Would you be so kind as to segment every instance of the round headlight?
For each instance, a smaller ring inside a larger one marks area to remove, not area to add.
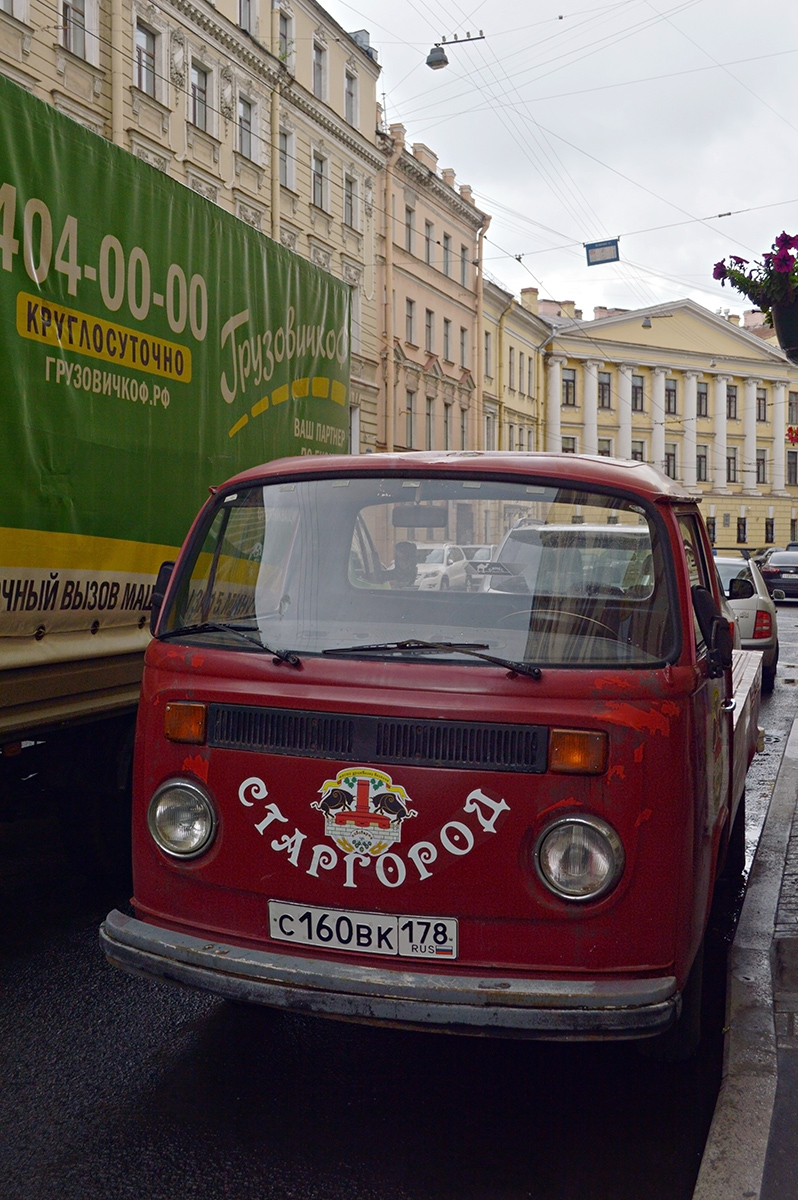
[[[185,858],[197,856],[209,847],[215,833],[216,816],[210,800],[197,784],[182,780],[173,780],[159,788],[151,800],[148,813],[149,830],[158,847],[169,855]]]
[[[597,818],[570,817],[559,820],[541,833],[535,848],[535,863],[538,874],[545,885],[558,896],[572,900],[592,900],[608,892],[619,881],[624,865],[624,853],[620,839],[611,826]]]

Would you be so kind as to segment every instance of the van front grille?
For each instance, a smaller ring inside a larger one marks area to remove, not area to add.
[[[314,757],[363,763],[407,764],[445,768],[463,768],[542,773],[546,768],[547,729],[536,726],[429,720],[412,721],[351,714],[335,715],[330,713],[227,705],[210,705],[207,743],[213,747],[301,757]]]

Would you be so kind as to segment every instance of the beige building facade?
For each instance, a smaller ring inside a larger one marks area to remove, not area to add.
[[[381,181],[382,217],[378,278],[382,298],[383,421],[379,441],[380,449],[471,449],[482,447],[482,389],[480,335],[482,327],[482,242],[489,218],[475,206],[470,187],[456,184],[454,170],[439,170],[435,153],[423,144],[406,145],[404,126],[393,124],[384,139],[386,162]]]
[[[549,450],[604,455],[650,462],[702,497],[704,514],[718,549],[754,548],[783,544],[798,537],[798,448],[790,442],[788,431],[798,423],[798,371],[775,346],[687,299],[636,311],[600,310],[596,319],[586,322],[569,315],[549,316],[553,336],[546,350],[545,448]]]
[[[53,106],[348,283],[352,294],[352,371],[350,413],[352,448],[359,451],[376,445],[378,376],[375,192],[384,154],[377,144],[376,87],[380,68],[366,32],[347,33],[313,0],[221,0],[216,6],[203,0],[166,0],[158,5],[142,0],[59,0],[56,8],[39,0],[0,0],[0,72]]]
[[[543,430],[542,351],[551,339],[551,327],[538,317],[538,291],[533,288],[524,289],[519,300],[492,281],[485,281],[483,295],[483,421],[481,446],[487,450],[540,450]]]

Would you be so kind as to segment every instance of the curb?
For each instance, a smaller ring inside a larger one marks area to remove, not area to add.
[[[723,1077],[692,1200],[758,1200],[761,1191],[778,1078],[778,1063],[771,956],[781,889],[798,792],[798,718],[791,727],[748,880],[745,897],[728,962],[726,1035]]]

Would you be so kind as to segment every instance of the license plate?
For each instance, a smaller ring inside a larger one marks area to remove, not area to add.
[[[400,916],[319,908],[271,900],[269,904],[270,937],[285,942],[322,949],[426,959],[456,959],[458,946],[458,923],[456,919],[412,916]]]

